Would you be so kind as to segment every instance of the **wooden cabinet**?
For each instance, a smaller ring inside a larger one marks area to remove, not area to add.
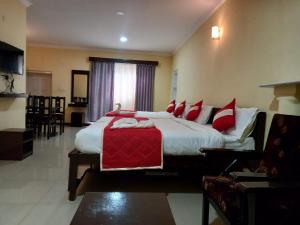
[[[0,160],[21,160],[27,157],[33,153],[33,130],[31,129],[27,129],[9,128],[11,129],[0,130]]]
[[[72,112],[71,115],[71,126],[74,127],[80,127],[84,125],[84,116],[85,116],[83,112]]]

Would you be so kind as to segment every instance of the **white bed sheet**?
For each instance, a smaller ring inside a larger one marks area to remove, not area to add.
[[[225,143],[224,144],[224,139],[222,134],[212,128],[182,119],[152,119],[157,127],[161,132],[163,137],[163,148],[164,154],[171,155],[195,155],[200,154],[198,149],[202,148],[223,147]],[[76,134],[75,143],[75,147],[79,150],[84,153],[100,153],[102,150],[102,136],[103,130],[109,123],[112,119],[112,117],[104,117],[99,120],[93,124],[81,130]]]
[[[243,142],[241,142],[238,140],[229,142],[225,141],[225,148],[227,149],[244,150],[254,150],[255,148],[255,141],[253,137],[247,137],[249,138],[245,138]]]
[[[255,150],[255,139],[252,137],[248,137],[242,140],[240,137],[229,134],[222,134],[224,139],[224,144],[225,142],[224,148],[228,149],[243,150]],[[211,123],[204,126],[212,127]]]
[[[242,150],[254,150],[255,148],[255,141],[253,137],[249,137],[244,139],[243,141],[237,136],[227,134],[223,134],[223,135],[225,142],[225,148],[231,149]]]
[[[175,118],[173,114],[172,113],[164,112],[166,111],[156,112],[141,111],[137,111],[135,115],[137,117],[144,117],[156,119],[168,119]]]
[[[222,147],[243,150],[253,150],[255,147],[255,143],[254,139],[250,137],[245,139],[244,143],[240,143],[237,137],[230,135],[226,135],[222,134],[208,125],[203,125],[183,119],[174,118],[164,119],[156,119],[152,118],[157,128],[161,131],[163,138],[163,150],[165,155],[196,155],[200,154],[199,149],[202,148],[215,148]],[[113,117],[102,117],[102,118],[86,128],[82,129],[76,134],[75,143],[75,148],[84,153],[100,153],[102,150],[102,139],[103,129],[109,124]]]

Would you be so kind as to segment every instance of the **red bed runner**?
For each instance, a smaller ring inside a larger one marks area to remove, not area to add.
[[[153,169],[162,168],[162,160],[163,156],[162,151],[162,136],[160,130],[154,127],[148,128],[130,128],[110,129],[114,122],[122,118],[123,117],[116,117],[104,128],[103,137],[103,147],[101,155],[100,166],[102,171],[109,170],[122,170],[145,169]],[[139,121],[141,120],[145,120],[148,118],[134,118]]]
[[[111,117],[126,117],[131,118],[135,116],[135,111],[129,110],[122,110],[118,113],[114,111],[113,111],[106,113],[105,117],[106,116]]]

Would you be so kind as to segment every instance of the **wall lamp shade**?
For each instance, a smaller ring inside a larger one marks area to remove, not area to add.
[[[221,30],[219,26],[213,26],[211,30],[211,35],[212,39],[220,39],[221,34]]]

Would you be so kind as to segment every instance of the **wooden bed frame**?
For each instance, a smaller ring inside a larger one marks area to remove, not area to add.
[[[164,172],[175,172],[179,173],[188,171],[189,175],[199,175],[213,173],[218,173],[214,169],[214,165],[218,165],[214,160],[209,162],[205,158],[203,155],[189,156],[191,155],[182,155],[178,156],[164,155],[164,169],[157,171]],[[96,153],[83,153],[76,149],[73,149],[68,155],[70,160],[69,167],[69,178],[68,182],[69,200],[74,201],[76,198],[76,192],[79,185],[84,175],[80,178],[78,178],[78,170],[79,166],[90,166],[90,169],[96,170],[100,171],[100,154]],[[255,152],[262,152],[263,150],[265,129],[266,113],[264,112],[259,112],[257,116],[254,130],[251,135],[255,140]],[[212,123],[213,117],[216,112],[219,108],[214,108],[209,120],[208,124]],[[112,172],[100,172],[102,173],[114,173]],[[135,171],[126,171],[130,173]],[[154,170],[151,170],[152,173]],[[142,170],[145,172],[146,170]]]

